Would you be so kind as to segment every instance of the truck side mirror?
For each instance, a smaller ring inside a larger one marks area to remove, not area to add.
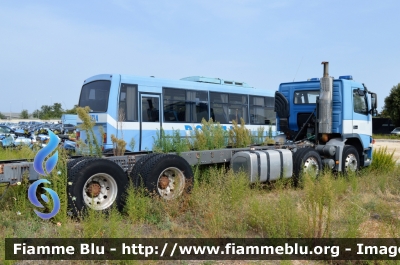
[[[373,109],[377,109],[377,95],[376,93],[372,93],[371,96],[371,108]]]
[[[285,96],[281,93],[277,91],[275,93],[275,101],[274,110],[277,114],[279,118],[288,118],[290,114],[290,106],[288,101]]]

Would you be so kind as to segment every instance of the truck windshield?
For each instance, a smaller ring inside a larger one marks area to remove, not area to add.
[[[79,102],[79,106],[82,107],[89,106],[92,112],[106,112],[108,107],[108,101],[110,89],[111,82],[106,80],[98,80],[100,81],[96,81],[83,85],[82,89]]]

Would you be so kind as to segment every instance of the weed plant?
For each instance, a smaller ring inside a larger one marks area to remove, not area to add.
[[[373,152],[373,162],[370,167],[369,170],[374,171],[378,171],[382,173],[385,173],[390,172],[394,170],[396,166],[396,160],[393,159],[394,151],[391,153],[387,153],[387,147],[383,148],[374,149]]]
[[[235,148],[239,148],[246,147],[250,145],[252,141],[251,131],[246,128],[245,126],[245,122],[243,118],[241,118],[240,121],[240,126],[234,119],[232,122],[232,128],[229,132],[229,145]]]
[[[201,130],[197,128],[192,132],[192,139],[194,139],[193,146],[193,150],[208,150],[219,149],[225,147],[227,143],[226,139],[228,135],[219,122],[214,122],[211,117],[208,122],[203,118],[201,122]]]
[[[23,145],[23,146],[16,148],[0,148],[0,160],[4,160],[21,159],[31,159],[33,160],[36,154],[36,152],[31,149],[27,146]]]
[[[94,133],[93,128],[95,124],[95,123],[91,118],[89,114],[91,108],[87,107],[77,107],[77,113],[78,117],[82,120],[82,125],[81,123],[78,127],[85,132],[87,143],[88,144],[86,144],[81,141],[78,144],[84,148],[88,147],[89,151],[89,155],[94,156],[101,157],[102,153],[101,146],[97,138]],[[105,131],[101,132],[103,134],[104,132]]]
[[[126,147],[126,143],[123,139],[119,138],[117,138],[113,133],[111,136],[111,140],[113,144],[113,152],[115,156],[121,156],[125,153]]]
[[[172,135],[166,134],[162,127],[161,129],[156,131],[156,137],[153,137],[154,140],[153,151],[158,153],[162,153],[177,152],[178,154],[185,151],[189,151],[190,149],[190,144],[189,140],[185,137],[181,137],[180,132],[178,129],[172,131]]]
[[[251,141],[255,144],[262,144],[264,141],[264,128],[265,127],[261,126],[257,128],[257,135],[255,136],[253,136],[253,141]]]

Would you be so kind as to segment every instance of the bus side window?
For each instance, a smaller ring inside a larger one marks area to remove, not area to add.
[[[250,119],[251,124],[257,124],[262,125],[275,124],[274,100],[274,98],[272,97],[254,96],[250,95],[250,115],[251,121]]]
[[[164,121],[169,122],[200,122],[204,117],[207,121],[209,119],[208,114],[208,93],[205,91],[188,90],[184,89],[167,88],[163,88],[163,101]]]
[[[138,120],[137,109],[137,86],[135,85],[122,84],[121,86],[119,98],[119,107],[118,120],[123,121],[136,121]]]
[[[155,106],[159,107],[158,98],[150,97],[143,97],[142,100],[142,116],[143,122],[158,122],[159,120],[159,111]]]

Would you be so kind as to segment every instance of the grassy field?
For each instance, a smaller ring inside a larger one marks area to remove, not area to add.
[[[400,135],[388,134],[373,134],[373,138],[376,139],[387,139],[400,140]]]
[[[383,148],[375,151],[372,165],[355,174],[347,176],[335,175],[329,172],[323,172],[317,180],[307,175],[303,177],[300,187],[292,187],[290,179],[269,184],[250,185],[244,175],[233,173],[217,167],[201,169],[195,168],[195,186],[191,194],[174,201],[166,201],[145,196],[141,191],[129,188],[124,213],[113,209],[107,214],[91,211],[81,220],[68,217],[66,207],[67,195],[65,191],[66,179],[65,164],[62,159],[57,166],[61,174],[54,174],[51,178],[53,183],[52,187],[60,196],[62,209],[51,221],[39,219],[34,212],[34,207],[27,198],[27,182],[9,189],[0,203],[2,211],[0,219],[0,238],[137,238],[160,237],[251,238],[255,237],[270,238],[298,238],[321,237],[369,238],[400,237],[400,170],[391,156]],[[4,239],[0,243],[0,264],[159,264],[154,261],[124,261],[100,262],[92,261],[83,262],[73,261],[55,262],[33,261],[16,262],[4,260]],[[28,157],[33,158],[34,154],[25,148],[18,151],[0,150],[0,159]],[[222,264],[208,261],[195,264]],[[178,264],[165,261],[161,264]],[[186,261],[179,264],[193,264]],[[264,262],[253,262],[258,265]],[[293,263],[286,260],[285,264]]]

